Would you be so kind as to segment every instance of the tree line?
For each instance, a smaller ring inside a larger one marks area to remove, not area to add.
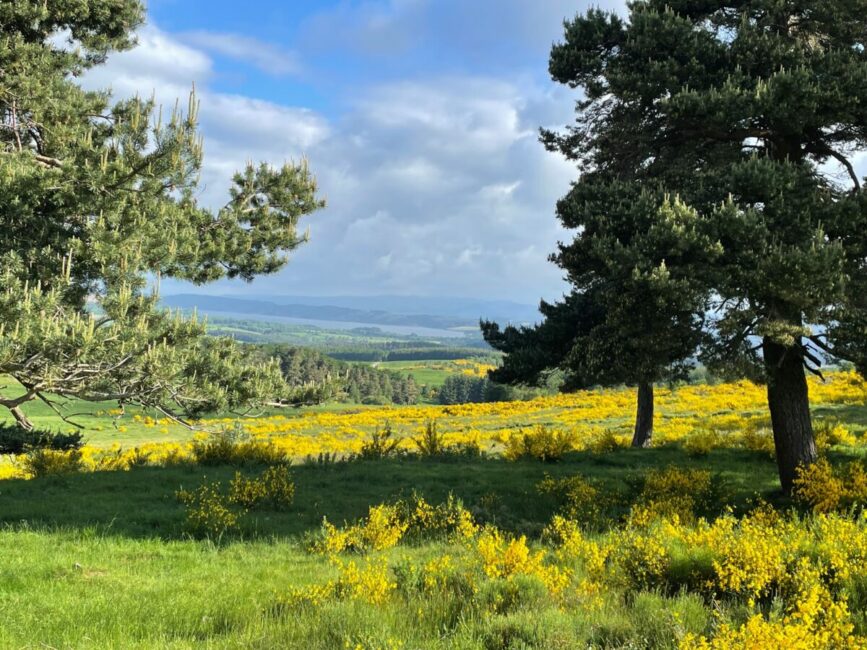
[[[369,362],[410,361],[445,361],[476,358],[488,359],[495,353],[488,348],[468,347],[449,347],[433,346],[429,347],[413,345],[389,344],[374,348],[327,348],[323,350],[329,356],[333,358],[346,361]]]
[[[333,359],[314,349],[294,347],[290,348],[279,348],[273,352],[278,360],[284,377],[289,386],[300,388],[307,385],[331,386],[331,397],[352,403],[412,405],[418,403],[425,390],[419,386],[411,375],[394,371],[375,368],[368,365],[346,363]]]

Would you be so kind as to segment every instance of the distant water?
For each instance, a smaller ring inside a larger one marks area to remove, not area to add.
[[[430,328],[419,326],[409,326],[365,323],[341,321],[332,321],[245,313],[228,312],[198,309],[198,313],[236,320],[242,319],[269,322],[277,322],[291,324],[315,326],[323,329],[340,330],[350,330],[360,328],[376,328],[386,333],[398,334],[406,336],[413,335],[424,337],[451,338],[464,338],[463,332],[444,329]]]

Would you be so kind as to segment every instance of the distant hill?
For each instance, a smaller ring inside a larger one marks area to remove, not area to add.
[[[162,296],[162,303],[170,308],[195,309],[205,313],[220,312],[241,315],[269,316],[324,321],[361,323],[374,325],[418,327],[444,330],[460,328],[476,328],[481,317],[507,322],[520,323],[536,321],[539,315],[535,308],[513,302],[403,296],[333,297],[259,296],[248,298],[191,294]]]

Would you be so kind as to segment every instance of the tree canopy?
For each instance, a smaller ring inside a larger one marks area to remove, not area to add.
[[[157,296],[146,289],[149,279],[167,277],[203,283],[225,278],[250,279],[279,270],[306,237],[296,232],[299,219],[323,206],[306,162],[287,164],[280,168],[250,164],[234,176],[227,203],[216,211],[198,204],[197,195],[203,150],[197,127],[198,101],[193,93],[183,110],[177,105],[165,120],[153,99],[135,98],[114,103],[108,91],[85,91],[77,81],[86,70],[104,63],[110,53],[132,47],[145,10],[138,0],[39,1],[0,4],[0,201],[4,206],[0,236],[0,374],[13,377],[23,388],[20,397],[1,400],[25,428],[30,425],[19,406],[35,398],[51,402],[51,395],[144,404],[178,415],[266,402],[289,403],[299,398],[282,380],[277,364],[246,364],[244,351],[228,340],[205,341],[203,324],[159,310]]]
[[[574,245],[562,247],[558,258],[579,292],[587,291],[571,269],[587,267],[596,250],[581,243],[593,241],[597,221],[612,221],[611,236],[618,246],[649,231],[654,225],[631,220],[620,204],[655,186],[678,198],[695,217],[694,231],[702,241],[714,243],[699,260],[684,248],[683,271],[712,301],[703,353],[708,360],[759,367],[768,383],[769,404],[783,489],[789,490],[798,467],[815,459],[804,366],[817,370],[823,353],[863,360],[865,316],[863,294],[867,213],[867,196],[852,164],[852,153],[867,148],[867,4],[863,0],[644,1],[630,2],[627,16],[593,9],[566,23],[564,41],[552,47],[550,71],[556,81],[581,90],[576,122],[563,133],[543,132],[543,142],[576,162],[582,175],[557,210],[565,226],[579,231]],[[696,240],[689,230],[674,233],[673,246]],[[661,322],[677,316],[677,302],[662,308]],[[625,273],[636,263],[626,257],[613,264]],[[606,312],[617,315],[618,305],[605,302]]]

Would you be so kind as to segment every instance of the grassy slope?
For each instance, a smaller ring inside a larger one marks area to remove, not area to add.
[[[289,586],[327,581],[335,572],[325,559],[304,553],[299,542],[306,532],[318,529],[323,515],[337,523],[366,514],[367,506],[418,491],[434,503],[454,491],[480,517],[509,530],[535,535],[550,518],[555,505],[537,493],[534,485],[546,475],[563,476],[580,472],[603,482],[611,492],[629,494],[629,484],[649,468],[674,464],[709,468],[721,475],[727,488],[714,508],[745,503],[758,493],[773,500],[776,481],[774,464],[765,455],[721,449],[702,459],[690,459],[674,447],[643,451],[625,450],[606,455],[574,454],[561,464],[475,460],[447,462],[406,460],[295,467],[296,507],[289,513],[260,514],[246,522],[242,537],[220,547],[185,539],[182,533],[183,511],[173,495],[178,486],[194,487],[204,478],[227,481],[236,470],[226,467],[194,468],[146,468],[120,473],[96,473],[29,481],[6,481],[0,489],[0,599],[0,647],[154,647],[165,648],[282,647],[337,648],[347,640],[367,648],[387,647],[388,638],[411,641],[406,647],[477,648],[502,647],[499,628],[508,618],[466,612],[458,616],[444,604],[424,602],[392,603],[379,610],[350,603],[336,603],[300,615],[274,616],[267,611],[276,594]],[[704,626],[704,610],[690,597],[665,599],[652,595],[582,616],[558,612],[546,606],[508,615],[529,618],[521,624],[522,634],[545,622],[543,648],[562,636],[571,643],[601,641],[611,635],[646,634],[649,616],[672,609]],[[449,551],[431,544],[420,547],[395,549],[388,554],[395,563],[407,555],[417,562]],[[659,644],[674,637],[667,627],[659,632]],[[425,620],[414,620],[422,608]]]
[[[757,496],[779,502],[775,467],[768,455],[740,450],[717,450],[703,458],[691,458],[673,446],[647,450],[622,450],[608,454],[574,453],[560,464],[491,460],[429,461],[406,460],[295,467],[296,504],[291,512],[249,515],[241,535],[219,547],[183,536],[184,510],[173,495],[179,487],[194,487],[206,479],[227,482],[237,470],[229,467],[140,468],[129,472],[84,474],[28,481],[0,481],[0,648],[181,648],[294,647],[331,649],[343,647],[390,648],[389,639],[405,640],[404,648],[481,648],[618,647],[671,647],[677,634],[672,621],[701,633],[710,621],[710,610],[695,597],[640,594],[627,602],[608,603],[600,612],[562,612],[543,601],[502,615],[455,609],[453,600],[394,600],[380,609],[344,601],[296,614],[276,616],[269,609],[276,595],[290,586],[324,582],[335,575],[327,560],[304,552],[301,542],[306,534],[319,528],[323,515],[336,524],[365,515],[368,506],[418,492],[434,503],[455,492],[480,519],[535,539],[556,505],[534,487],[547,474],[557,477],[580,473],[604,484],[604,493],[621,495],[621,503],[610,514],[615,518],[626,508],[635,483],[650,468],[675,465],[710,469],[720,477],[723,488],[708,514],[747,504]],[[83,416],[97,442],[131,444],[162,435],[125,418],[126,433],[115,430],[109,417],[95,415],[110,405],[85,405],[90,414]],[[399,547],[387,553],[392,564],[409,556],[415,564],[450,552],[444,545],[426,544],[420,547]],[[818,407],[816,415],[837,417],[859,432],[867,425],[867,407]],[[30,414],[45,427],[59,423],[45,405],[29,404]]]

